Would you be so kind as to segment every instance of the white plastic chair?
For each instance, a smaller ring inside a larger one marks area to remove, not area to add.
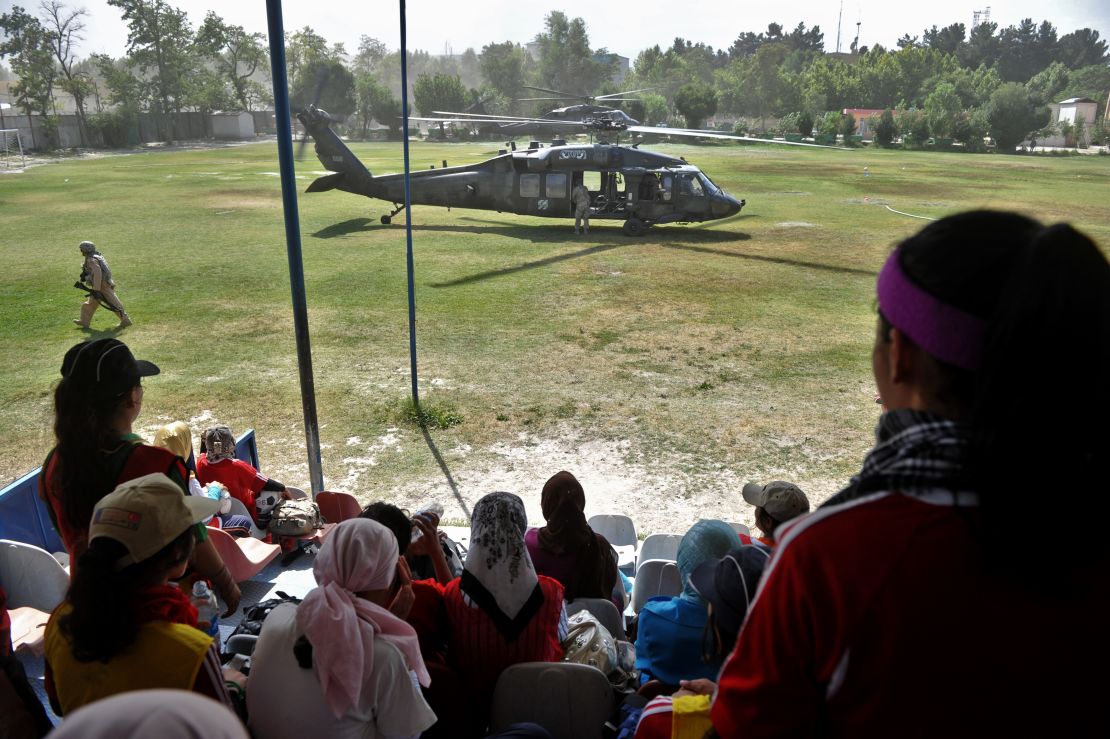
[[[633,590],[633,611],[638,614],[649,599],[656,596],[678,596],[682,591],[681,579],[676,563],[669,561],[652,559],[643,561],[636,574]]]
[[[491,727],[494,732],[500,731],[517,722],[534,722],[548,730],[554,739],[601,739],[605,722],[610,719],[614,706],[613,691],[606,676],[595,667],[581,664],[557,662],[552,663],[530,662],[512,665],[501,673],[495,689],[492,708]]]
[[[624,629],[623,620],[615,605],[611,601],[601,598],[578,598],[566,604],[566,610],[568,617],[582,610],[587,610],[598,619],[614,639],[625,640],[626,636]]]
[[[593,531],[605,537],[618,553],[618,567],[628,575],[634,571],[637,553],[638,541],[636,530],[632,519],[627,516],[616,514],[600,514],[589,518],[588,523]]]
[[[65,569],[52,554],[36,546],[10,540],[0,540],[0,584],[8,595],[8,608],[12,624],[12,642],[15,649],[27,649],[41,656],[44,647],[43,638],[46,625],[53,610],[64,600],[69,584],[69,576]]]
[[[682,535],[678,534],[652,534],[647,537],[641,546],[637,558],[637,576],[640,565],[645,562],[651,560],[658,560],[675,561]]]

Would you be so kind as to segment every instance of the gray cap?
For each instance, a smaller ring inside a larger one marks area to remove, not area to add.
[[[79,248],[82,253],[87,255],[92,254],[96,252],[96,248],[94,243],[86,240],[87,241],[83,241],[79,244]]]
[[[782,523],[801,515],[809,512],[810,506],[808,499],[802,490],[792,483],[781,481],[773,481],[764,485],[749,483],[744,485],[742,492],[744,500],[753,505],[764,509],[767,514],[777,522]]]

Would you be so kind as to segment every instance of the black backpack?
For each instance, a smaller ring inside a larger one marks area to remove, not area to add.
[[[277,591],[277,597],[265,600],[244,609],[244,615],[241,622],[234,630],[231,636],[242,634],[258,636],[261,631],[263,623],[270,612],[279,605],[286,603],[300,604],[301,599],[293,597],[282,591]]]

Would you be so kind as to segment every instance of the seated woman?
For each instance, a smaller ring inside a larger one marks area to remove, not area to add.
[[[217,522],[205,522],[219,527],[234,536],[241,537],[250,536],[252,521],[249,516],[229,513],[226,488],[217,483],[214,488],[212,483],[202,487],[195,475],[195,458],[193,450],[191,429],[186,422],[178,421],[159,427],[155,432],[153,445],[171,451],[183,460],[190,471],[189,478],[189,494],[209,497],[215,500],[221,500],[219,493],[222,489],[224,499],[215,518]]]
[[[100,339],[75,345],[66,353],[61,368],[62,378],[54,392],[55,408],[54,430],[57,442],[44,462],[39,480],[39,496],[48,505],[52,520],[70,557],[71,575],[87,545],[89,523],[95,504],[121,483],[152,473],[164,473],[178,485],[179,494],[188,495],[188,472],[183,461],[168,450],[144,444],[132,427],[142,409],[143,393],[142,378],[157,375],[161,370],[151,362],[136,359],[126,345],[115,339]],[[198,525],[192,566],[215,587],[227,607],[227,616],[237,609],[241,593],[212,543],[208,540],[205,525]]]
[[[182,577],[195,543],[195,524],[213,514],[218,504],[207,498],[183,496],[175,483],[163,474],[153,473],[122,484],[96,504],[89,528],[89,546],[81,558],[66,599],[54,612],[45,631],[46,684],[53,708],[60,716],[101,698],[129,691],[156,688],[191,690],[213,698],[231,707],[215,640],[197,627],[197,612],[186,595],[169,581]]]
[[[253,520],[263,529],[267,525],[271,506],[263,510],[256,500],[259,493],[263,491],[280,492],[283,499],[291,498],[283,483],[268,478],[247,462],[235,458],[235,440],[228,426],[219,425],[206,430],[203,436],[201,454],[197,461],[196,478],[203,486],[215,481],[227,487],[230,495],[243,503]]]
[[[761,543],[740,545],[722,558],[706,560],[690,574],[690,585],[706,603],[708,615],[703,634],[701,655],[704,661],[718,671],[725,658],[732,652],[770,555],[770,549]],[[711,679],[680,680],[678,691],[673,695],[661,695],[651,700],[645,707],[636,728],[635,739],[669,739],[675,728],[673,718],[673,700],[682,696],[705,696],[698,705],[698,718],[704,725],[708,720],[709,698],[717,687]]]
[[[585,500],[582,486],[570,472],[560,471],[545,483],[541,496],[541,509],[547,523],[545,527],[529,529],[525,535],[525,542],[537,573],[551,577],[559,581],[565,588],[565,598],[568,602],[580,597],[611,599],[617,582],[617,556],[609,542],[590,528],[584,515]],[[623,610],[623,603],[616,603],[618,611]]]
[[[729,524],[716,520],[700,520],[682,537],[677,554],[677,563],[684,591],[677,597],[659,596],[649,599],[639,615],[636,645],[636,666],[641,672],[644,681],[656,679],[667,685],[678,686],[680,681],[700,678],[715,679],[720,664],[708,665],[702,658],[702,636],[708,615],[705,603],[690,582],[690,575],[698,565],[707,560],[721,558],[739,543],[739,537]]]
[[[414,629],[387,609],[395,593],[391,586],[399,572],[399,556],[396,537],[385,525],[363,518],[342,521],[325,540],[313,565],[317,584],[300,605],[284,604],[274,609],[267,618],[252,657],[252,676],[247,698],[252,734],[258,739],[319,736],[336,737],[408,737],[418,735],[437,721],[419,689],[430,684]]]
[[[449,634],[449,657],[465,682],[467,697],[473,713],[464,736],[485,730],[497,678],[504,669],[519,662],[558,661],[564,656],[561,642],[567,631],[562,585],[556,580],[536,573],[524,542],[527,520],[524,504],[518,496],[505,492],[495,492],[481,498],[473,509],[470,544],[462,576],[450,582],[444,592]]]

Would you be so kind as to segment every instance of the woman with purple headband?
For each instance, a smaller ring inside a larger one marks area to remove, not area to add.
[[[815,512],[785,524],[748,619],[721,674],[711,718],[721,737],[804,736],[1110,736],[1103,671],[1110,662],[1110,541],[1104,534],[1110,508],[1110,403],[1110,263],[1090,239],[1065,224],[1047,227],[1018,214],[978,211],[944,218],[903,242],[890,256],[877,279],[878,319],[871,365],[884,405],[873,448],[849,486]],[[1049,541],[1035,527],[1045,513],[1068,526]]]

